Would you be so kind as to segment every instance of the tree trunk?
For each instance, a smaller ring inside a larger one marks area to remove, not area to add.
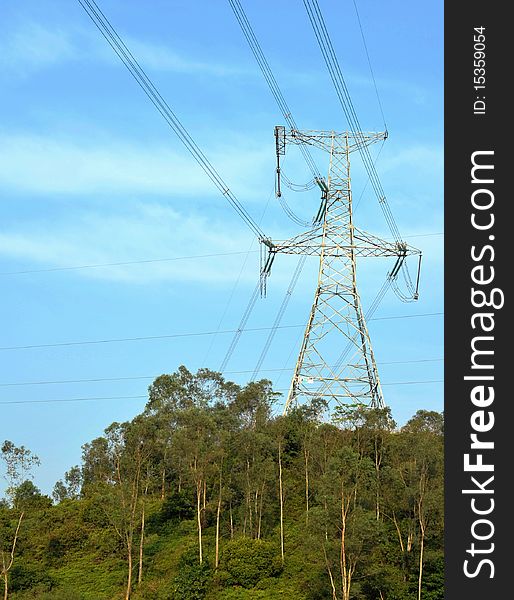
[[[250,479],[250,463],[247,458],[246,479],[246,511],[245,518],[244,535],[246,532],[246,527],[247,517],[248,515],[248,520],[250,535],[250,537],[253,537],[253,530],[252,507]]]
[[[132,585],[132,564],[133,560],[132,553],[132,544],[130,539],[127,539],[127,551],[128,565],[127,584],[125,596],[125,600],[130,600],[131,589]]]
[[[260,539],[261,537],[262,514],[263,508],[263,501],[265,486],[265,484],[263,483],[260,496],[259,512],[258,521],[258,526],[257,539]]]
[[[405,552],[405,549],[401,532],[395,513],[393,511],[393,515],[392,519],[396,529],[402,554],[402,556]]]
[[[202,533],[201,505],[202,487],[202,482],[198,481],[196,486],[197,498],[197,523],[198,531],[199,553],[199,561],[201,565],[203,561]]]
[[[340,562],[342,585],[342,596],[343,600],[350,600],[351,581],[353,572],[352,564],[348,565],[348,559],[346,551],[346,530],[348,515],[351,499],[349,498],[345,501],[345,497],[343,485],[341,485],[341,537]]]
[[[423,565],[424,553],[424,542],[427,522],[426,521],[426,516],[424,511],[425,497],[427,486],[426,464],[423,464],[423,470],[420,478],[419,491],[419,497],[417,504],[418,519],[420,530],[420,551],[419,566],[418,589],[418,600],[421,600],[422,588]]]
[[[169,448],[165,447],[163,455],[163,460],[161,476],[161,500],[164,500],[165,496],[166,486],[166,462],[168,453],[168,449]]]
[[[418,600],[421,600],[422,586],[423,563],[424,541],[424,537],[422,534],[421,538],[420,551],[419,567],[418,588]]]
[[[1,574],[4,578],[4,600],[8,600],[8,573],[13,565],[15,552],[20,529],[22,521],[24,516],[24,512],[21,512],[17,525],[14,536],[9,557],[7,564],[5,562],[4,554],[2,551],[2,570]]]
[[[342,586],[342,596],[343,600],[348,600],[347,572],[346,574],[346,557],[345,544],[346,540],[345,536],[346,532],[346,515],[344,509],[344,498],[342,493],[341,502],[341,513],[342,517],[341,524],[341,535],[340,558],[340,563]]]
[[[284,564],[284,513],[283,491],[282,476],[282,449],[281,442],[279,442],[278,451],[279,475],[279,485],[280,507],[280,532],[281,552],[281,556],[282,564]]]
[[[216,527],[215,550],[215,568],[217,569],[219,565],[219,539],[220,523],[220,519],[222,499],[222,472],[220,468],[219,487],[219,492],[217,509],[216,522]]]
[[[419,566],[418,589],[418,600],[421,600],[422,588],[423,565],[424,551],[425,526],[425,524],[420,516],[420,534],[421,532],[420,541],[420,551]]]
[[[306,513],[306,523],[308,526],[309,516],[309,480],[308,461],[309,455],[307,450],[305,447],[304,452],[305,474],[305,491]]]
[[[380,518],[380,469],[382,458],[379,448],[378,440],[375,434],[374,450],[376,482],[376,519],[379,520]]]
[[[165,486],[166,470],[167,469],[163,468],[161,476],[161,500],[164,500],[165,496]]]
[[[326,496],[324,498],[324,512],[326,517],[324,521],[325,521],[325,529],[324,533],[325,537],[325,541],[329,542],[328,541],[329,536],[328,535],[328,523],[327,519],[328,515],[328,506]]]
[[[335,583],[328,559],[326,551],[325,546],[326,545],[322,544],[327,570],[329,577],[331,585],[332,593],[332,600],[338,600]]]
[[[255,491],[254,496],[254,506],[253,511],[255,516],[256,524],[256,531],[255,536],[258,540],[259,534],[259,491],[258,487]]]
[[[143,501],[141,517],[141,525],[139,545],[139,554],[138,577],[138,584],[141,584],[142,580],[143,570],[143,550],[144,544],[145,522],[145,506]]]

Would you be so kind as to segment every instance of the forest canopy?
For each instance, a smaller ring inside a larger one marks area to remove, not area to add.
[[[388,408],[372,409],[357,405],[338,410],[329,418],[323,402],[298,407],[281,416],[273,409],[278,397],[266,379],[240,386],[205,368],[193,374],[182,366],[174,373],[161,375],[151,384],[145,410],[129,422],[110,424],[101,436],[82,446],[82,464],[71,467],[55,485],[51,498],[43,494],[33,482],[32,470],[40,461],[30,450],[7,439],[2,445],[0,468],[9,485],[0,504],[0,587],[5,600],[143,600],[234,600],[238,599],[349,600],[443,600],[443,414],[419,409],[403,427],[397,427]]]

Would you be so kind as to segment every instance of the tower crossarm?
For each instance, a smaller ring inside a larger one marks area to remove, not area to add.
[[[383,140],[387,139],[387,132],[341,132],[329,131],[285,129],[279,125],[276,129],[277,141],[282,144],[289,143],[300,145],[305,144],[317,147],[328,152],[345,154]]]
[[[403,242],[396,242],[385,240],[357,228],[354,228],[353,236],[346,238],[344,242],[338,227],[324,229],[320,225],[287,240],[273,242],[270,252],[275,253],[302,255],[328,256],[369,257],[405,257],[415,255],[420,255],[421,251]]]

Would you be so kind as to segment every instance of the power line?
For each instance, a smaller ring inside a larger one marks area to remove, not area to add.
[[[112,343],[119,343],[152,340],[206,336],[218,334],[222,334],[237,333],[241,328],[235,329],[216,331],[188,332],[149,336],[141,336],[122,338],[112,338],[92,340],[84,340],[52,343],[36,344],[32,344],[0,347],[1,351],[32,349],[55,347],[77,346],[84,345]],[[435,312],[433,313],[423,313],[411,315],[401,315],[381,317],[375,317],[369,320],[371,321],[422,317],[439,316],[445,314],[442,312]],[[305,324],[293,324],[289,325],[281,325],[276,329],[287,329],[305,327]],[[257,328],[243,329],[247,332],[269,331],[273,327],[261,327]],[[260,288],[256,287],[258,293]]]
[[[357,146],[370,181],[388,226],[394,239],[398,244],[402,242],[401,236],[384,191],[374,163],[367,145],[348,89],[345,81],[322,13],[317,0],[303,0],[310,22],[342,108],[348,122],[350,129],[358,141]],[[393,283],[393,289],[400,299],[405,302],[414,300],[417,293],[413,285],[406,262],[402,262],[401,268],[410,297],[402,293],[395,280]]]
[[[146,95],[205,173],[231,205],[250,230],[263,242],[268,239],[258,225],[231,191],[220,175],[193,139],[155,86],[94,0],[78,0],[79,3]]]
[[[404,385],[416,385],[434,383],[444,383],[445,379],[439,379],[437,380],[431,380],[417,381],[395,382],[390,382],[382,383],[381,385],[387,386]]]
[[[79,379],[51,380],[16,382],[8,382],[0,383],[0,387],[15,387],[39,385],[49,385],[66,384],[112,382],[156,379],[160,374],[153,374],[155,375],[139,376],[109,377],[97,378],[87,378]],[[421,363],[440,362],[445,358],[432,358],[430,359],[419,359],[395,361],[378,362],[379,365],[393,365]],[[260,372],[264,373],[285,372],[294,370],[294,366],[284,368],[279,368],[261,369]],[[254,372],[254,370],[241,370],[237,371],[225,371],[225,375],[249,374]]]
[[[0,387],[15,387],[20,386],[43,385],[69,384],[76,383],[84,383],[113,382],[135,380],[140,380],[155,379],[159,375],[154,375],[150,376],[134,376],[116,377],[94,378],[90,378],[71,380],[73,379],[63,380],[49,380],[26,382],[22,382],[0,383]]]
[[[229,297],[226,303],[225,308],[217,326],[217,331],[219,331],[221,327],[233,298],[246,266],[249,256],[252,251],[251,249],[253,246],[255,237],[253,238],[240,269],[238,276],[233,286]],[[272,189],[263,210],[258,223],[260,225],[267,211],[274,190]],[[208,356],[209,356],[216,339],[216,334],[211,339],[210,344],[206,352],[203,363],[206,364]]]
[[[32,349],[54,347],[60,347],[112,343],[119,343],[140,341],[166,339],[214,335],[217,333],[233,333],[238,330],[223,330],[221,331],[187,332],[183,333],[168,334],[151,336],[142,336],[122,338],[113,338],[93,340],[87,340],[40,344],[33,344],[21,346],[0,347],[0,350],[15,350]],[[268,330],[269,327],[249,329],[245,331],[255,331]],[[292,325],[288,326],[282,326],[283,328],[290,327],[298,327],[298,325]]]
[[[290,128],[296,130],[298,129],[289,107],[276,80],[272,70],[265,56],[243,8],[239,0],[229,0],[230,5],[254,56],[284,118]],[[300,149],[307,164],[314,178],[320,178],[321,176],[309,150],[304,144],[300,144]]]
[[[305,255],[300,257],[300,259],[293,274],[292,278],[278,312],[273,325],[270,331],[251,377],[251,381],[255,380],[256,377],[259,372],[271,345],[276,332],[280,324],[298,280],[305,264],[307,256]]]
[[[437,236],[443,236],[445,235],[444,232],[431,232],[433,233],[417,234],[416,234],[405,236],[404,235],[405,239],[412,238],[422,237]]]
[[[0,404],[4,405],[11,404],[34,404],[57,403],[80,402],[88,401],[109,400],[132,399],[138,399],[147,398],[147,395],[137,395],[135,396],[120,396],[98,397],[69,398],[61,399],[33,400],[24,400],[4,401],[0,401]]]
[[[54,272],[87,269],[101,268],[119,266],[126,266],[142,264],[187,260],[192,260],[215,257],[232,256],[247,254],[247,251],[234,251],[232,252],[216,253],[197,255],[180,256],[176,257],[148,259],[141,259],[129,261],[125,261],[105,263],[99,263],[80,265],[74,265],[63,267],[50,267],[42,269],[28,269],[16,271],[10,271],[0,272],[0,276],[4,276]],[[445,232],[431,232],[427,233],[404,236],[405,239],[414,238],[436,236],[443,236]],[[250,253],[257,253],[259,250],[251,250]]]
[[[0,276],[50,272],[59,271],[100,268],[118,266],[122,266],[142,264],[166,262],[201,259],[206,258],[227,256],[247,254],[245,251],[235,251],[233,252],[214,253],[197,255],[182,256],[166,258],[144,259],[129,261],[90,264],[62,267],[57,267],[41,269],[24,270],[5,272],[0,272]],[[257,253],[258,251],[256,250],[248,252]]]
[[[271,68],[263,52],[255,33],[239,0],[229,0],[233,12],[247,42],[255,58],[273,96],[282,114],[285,121],[292,130],[298,130],[295,120],[278,84]],[[313,178],[309,185],[315,186],[317,181],[322,179],[321,175],[311,154],[308,147],[304,144],[300,144],[299,147],[305,161],[312,174]],[[281,194],[276,194],[284,211],[292,221],[301,226],[309,226],[310,224],[297,216],[287,203]],[[282,177],[287,183],[288,181],[283,172]],[[294,189],[294,185],[290,189]]]
[[[353,0],[353,4],[355,9],[356,14],[366,55],[368,64],[372,79],[378,103],[386,132],[387,130],[387,126],[382,104],[379,93],[378,88],[372,66],[368,49],[361,20],[357,5],[356,0]]]
[[[316,0],[303,0],[312,27],[323,57],[350,128],[357,140],[361,139],[363,143],[358,144],[358,149],[372,185],[385,217],[387,223],[395,240],[400,241],[401,237],[395,221],[387,202],[376,168],[371,158],[369,150],[362,137],[362,130],[333,46],[322,13]]]
[[[249,300],[237,329],[233,332],[234,336],[222,362],[220,366],[219,371],[223,373],[238,343],[243,331],[250,331],[250,329],[245,329],[249,318],[257,301],[261,287],[260,277]]]
[[[93,401],[110,400],[145,399],[149,396],[145,395],[135,395],[133,396],[116,396],[94,397],[84,397],[72,398],[54,399],[32,400],[22,400],[0,401],[0,405],[21,404],[35,404],[58,403],[67,403]],[[417,381],[395,382],[383,383],[382,385],[396,386],[397,385],[416,385],[437,383],[441,383],[445,381],[442,379],[438,380],[427,380]],[[274,391],[282,392],[287,391],[289,388],[283,388]]]

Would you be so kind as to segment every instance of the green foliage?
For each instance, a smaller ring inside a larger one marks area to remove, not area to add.
[[[45,569],[39,565],[31,564],[15,564],[10,572],[10,588],[12,592],[30,589],[37,586],[41,589],[49,590],[54,582]]]
[[[75,466],[65,473],[64,482],[60,480],[56,482],[52,495],[55,501],[59,503],[67,499],[79,499],[82,482],[82,470],[77,466]]]
[[[14,503],[17,489],[31,477],[31,471],[35,466],[39,466],[40,462],[39,458],[28,449],[23,446],[17,447],[11,440],[5,440],[0,448],[0,458],[5,465],[5,477],[8,483],[7,494]]]
[[[0,451],[9,486],[7,499],[0,502],[0,550],[9,553],[19,525],[15,557],[9,576],[9,600],[117,600],[125,597],[129,552],[132,559],[132,600],[342,600],[342,554],[352,571],[351,600],[410,600],[416,597],[423,535],[422,600],[443,600],[443,417],[431,411],[419,411],[398,431],[388,408],[377,410],[361,406],[342,408],[335,423],[322,421],[324,405],[297,408],[286,416],[272,417],[275,394],[266,380],[240,387],[205,369],[193,374],[182,366],[176,374],[160,376],[150,387],[150,399],[144,412],[128,423],[112,423],[101,436],[84,445],[82,464],[69,470],[54,488],[55,505],[31,482],[30,469],[39,462],[30,451],[6,440]],[[281,556],[281,530],[284,534],[284,563]]]
[[[172,524],[176,524],[183,520],[189,520],[194,516],[193,503],[193,497],[185,491],[175,491],[165,499],[159,511],[155,513],[149,523],[149,525],[159,526],[169,522]]]
[[[425,568],[425,574],[422,589],[422,594],[423,600],[444,600],[444,560],[442,554],[427,561]]]
[[[282,569],[281,560],[278,547],[271,542],[246,538],[241,538],[227,543],[223,552],[221,565],[223,570],[227,572],[229,576],[225,583],[232,585],[238,585],[247,588],[253,587],[262,579],[278,576]]]
[[[197,557],[199,552],[195,549],[191,549],[183,554],[179,562],[179,572],[173,580],[171,600],[203,600],[206,596],[211,578],[211,568],[206,560],[200,564]]]
[[[33,509],[41,509],[48,508],[53,504],[49,497],[42,494],[40,490],[36,487],[32,481],[26,480],[17,487],[14,493],[14,504],[21,510],[25,511]]]
[[[13,600],[84,600],[84,596],[79,592],[73,589],[61,588],[55,588],[49,591],[41,589],[39,586],[31,589],[29,591],[18,593],[13,596]]]
[[[65,554],[66,548],[62,541],[58,537],[52,536],[48,541],[46,548],[46,557],[49,562],[54,562],[60,560]]]
[[[444,419],[442,414],[434,411],[418,410],[414,416],[410,419],[402,430],[414,433],[425,432],[442,435],[444,428]]]

